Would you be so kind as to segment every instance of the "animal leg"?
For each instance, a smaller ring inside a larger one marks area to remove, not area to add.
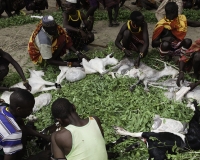
[[[144,90],[148,92],[149,91],[148,86],[148,81],[146,80],[143,81],[145,88],[144,86]]]
[[[120,138],[113,142],[108,143],[106,146],[106,148],[107,150],[114,147],[116,145],[123,142],[129,138],[126,136],[121,136]]]
[[[132,93],[133,91],[137,85],[141,83],[141,80],[139,80],[136,84],[132,85],[129,89]]]
[[[128,136],[140,138],[142,137],[142,133],[144,132],[132,133],[127,131],[120,127],[114,127],[115,130],[117,134],[125,136]]]
[[[57,82],[57,84],[61,84],[61,83],[65,77],[65,74],[67,70],[61,70],[60,74],[57,76],[56,84]]]
[[[114,80],[116,78],[114,72],[110,72],[107,74],[111,75]]]
[[[54,90],[58,89],[54,86],[50,87],[44,87],[39,91],[46,91],[56,89]]]

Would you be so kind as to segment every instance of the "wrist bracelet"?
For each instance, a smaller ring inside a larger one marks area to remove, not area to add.
[[[143,53],[141,51],[139,55],[140,55],[140,59],[141,58],[143,57]]]
[[[23,85],[27,84],[25,83],[29,83],[29,81],[28,80],[24,81],[23,80]]]

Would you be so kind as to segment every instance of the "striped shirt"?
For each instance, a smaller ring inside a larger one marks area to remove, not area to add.
[[[3,149],[4,153],[7,154],[11,154],[15,153],[23,148],[21,141],[22,135],[22,133],[20,128],[16,122],[14,116],[7,110],[5,106],[0,106],[0,150]]]

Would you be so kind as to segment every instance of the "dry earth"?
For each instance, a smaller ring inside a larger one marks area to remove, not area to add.
[[[9,53],[13,56],[15,60],[17,60],[22,67],[24,71],[27,71],[27,68],[31,68],[35,66],[30,62],[29,56],[27,53],[27,44],[32,32],[35,28],[36,24],[27,24],[27,25],[11,27],[9,28],[0,29],[0,48]],[[108,22],[106,21],[99,21],[95,23],[94,28],[97,32],[95,35],[95,41],[92,43],[104,46],[105,46],[110,42],[114,41],[120,29],[120,28],[123,24],[123,22],[120,23],[120,26],[116,27],[108,27]],[[199,27],[195,28],[193,28],[189,27],[188,30],[187,37],[190,37],[193,41],[199,38],[200,38],[200,32]],[[56,9],[55,4],[55,0],[49,0],[49,10],[51,11],[55,11]],[[148,24],[149,35],[150,43],[151,41],[152,34],[155,24]],[[131,1],[126,1],[125,6],[125,7],[135,11],[135,6],[131,5]],[[101,49],[101,47],[88,46],[93,48],[94,49]],[[32,14],[29,12],[27,12],[27,14]],[[3,16],[7,16],[4,13]]]

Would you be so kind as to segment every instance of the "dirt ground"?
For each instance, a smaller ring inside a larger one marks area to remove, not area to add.
[[[5,51],[11,54],[16,61],[21,65],[24,71],[27,71],[27,68],[34,68],[34,66],[30,60],[29,56],[27,52],[27,45],[32,32],[35,28],[36,24],[27,24],[27,25],[11,27],[9,28],[0,29],[0,48],[1,48]],[[108,22],[106,21],[99,21],[94,23],[94,30],[96,30],[95,37],[95,41],[92,43],[104,46],[105,46],[110,42],[114,41],[121,27],[124,23],[122,22],[121,21],[120,26],[116,27],[108,27]],[[199,38],[200,38],[200,32],[199,27],[195,28],[193,28],[189,27],[188,30],[187,37],[190,37],[193,41]],[[155,24],[148,24],[149,38],[151,44],[151,40],[153,31]],[[55,11],[56,7],[55,0],[49,0],[49,10],[51,11]],[[125,2],[125,7],[130,9],[132,10],[136,10],[135,6],[131,5],[131,0]],[[103,49],[100,47],[89,46],[89,48],[96,49]],[[4,18],[7,14],[3,14]],[[31,15],[29,11],[27,13]]]

